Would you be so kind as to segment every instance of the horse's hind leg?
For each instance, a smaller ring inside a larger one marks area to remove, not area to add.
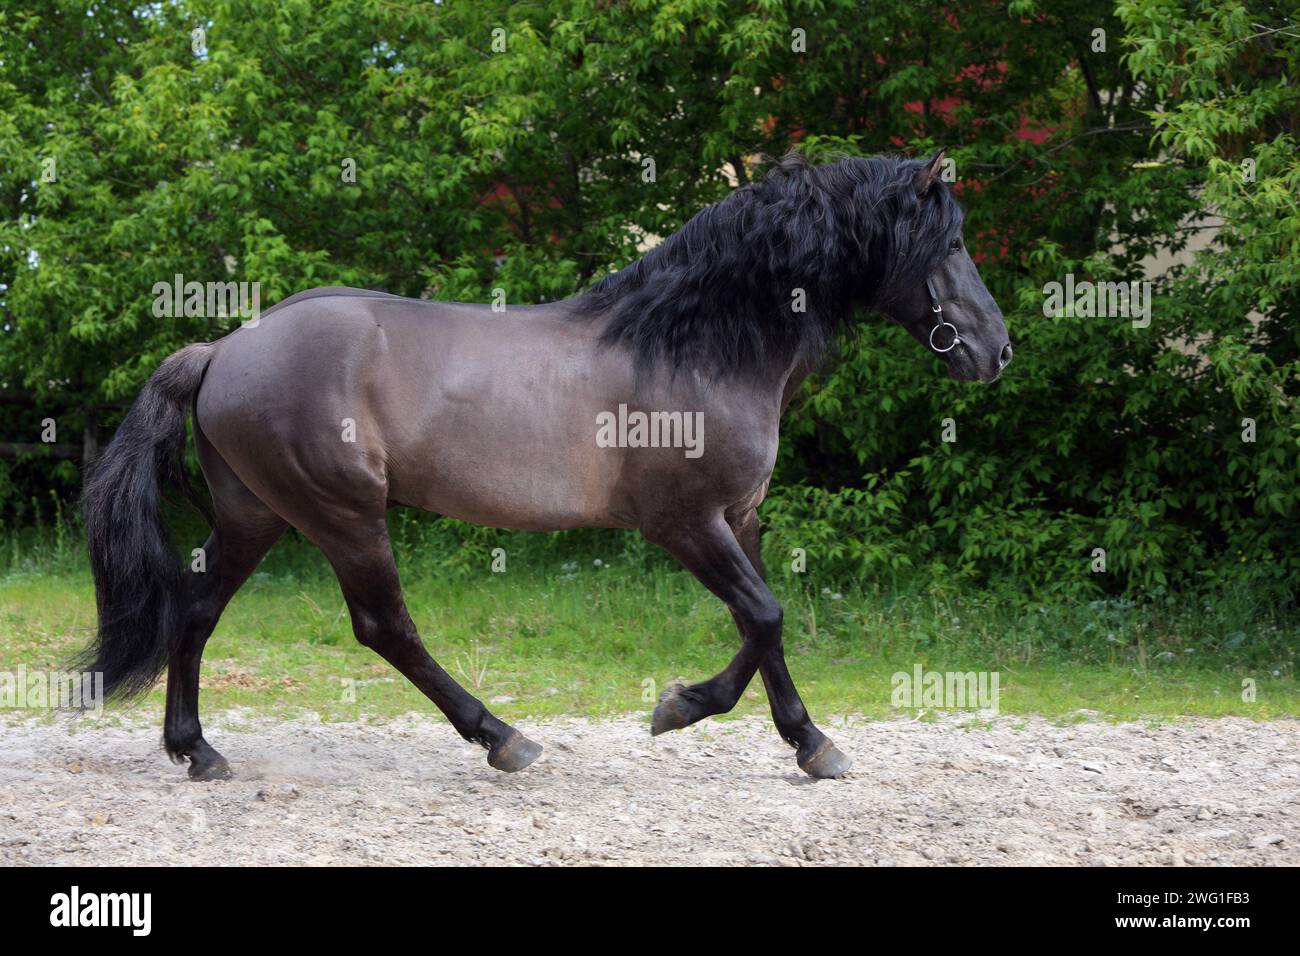
[[[215,529],[204,545],[205,571],[187,573],[185,632],[168,668],[167,704],[164,725],[164,747],[175,762],[189,761],[189,778],[196,780],[224,779],[231,775],[227,762],[203,737],[198,711],[199,678],[203,650],[225,606],[285,529],[282,523],[274,530],[251,535],[228,527]]]
[[[198,434],[199,456],[214,499],[214,529],[203,547],[203,571],[186,571],[185,620],[181,641],[169,664],[164,727],[164,747],[175,762],[188,761],[191,780],[225,779],[231,775],[227,762],[203,737],[198,710],[201,656],[225,606],[288,526],[253,495]]]
[[[383,515],[334,523],[331,529],[313,528],[307,532],[324,551],[338,577],[358,641],[384,657],[438,706],[461,736],[486,747],[490,766],[508,773],[524,769],[540,755],[542,748],[490,713],[482,703],[462,688],[427,652],[405,606]]]
[[[663,692],[652,719],[652,735],[685,727],[707,716],[732,710],[759,667],[764,668],[764,679],[773,700],[774,716],[780,699],[779,729],[798,749],[797,761],[804,771],[815,777],[835,777],[847,771],[850,762],[809,721],[784,665],[782,647],[782,609],[726,521],[720,516],[701,525],[651,531],[646,536],[667,549],[732,611],[742,637],[742,646],[727,667],[712,679],[686,687],[672,685]]]
[[[184,633],[169,665],[164,726],[164,747],[175,762],[188,761],[191,780],[225,779],[231,775],[227,761],[203,737],[198,708],[201,659],[206,644],[227,604],[288,525],[249,495],[249,500],[236,503],[218,498],[215,502],[215,528],[203,546],[203,570],[186,572],[185,616]]]

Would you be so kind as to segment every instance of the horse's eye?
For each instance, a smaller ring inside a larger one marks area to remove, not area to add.
[[[960,238],[956,239],[953,239],[950,244],[950,252],[955,252],[959,251],[962,247],[962,242]]]

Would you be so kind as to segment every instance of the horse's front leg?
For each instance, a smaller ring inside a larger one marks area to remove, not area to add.
[[[767,693],[774,723],[782,738],[796,749],[798,765],[812,776],[821,778],[838,777],[850,769],[852,761],[835,747],[828,737],[818,729],[812,721],[790,675],[784,658],[783,639],[768,651],[758,667]],[[755,571],[765,580],[766,576],[760,549],[760,527],[756,512],[751,511],[730,521],[732,531]]]
[[[710,715],[731,711],[757,671],[774,654],[768,691],[794,690],[781,655],[783,610],[748,557],[721,513],[697,524],[643,528],[646,537],[669,551],[732,611],[743,640],[739,651],[719,675],[691,686],[671,685],[663,693],[652,717],[652,735],[684,727]],[[790,717],[777,725],[799,749],[798,758],[801,768],[814,777],[835,777],[849,769],[850,761],[803,716],[802,722],[782,695],[782,712]]]

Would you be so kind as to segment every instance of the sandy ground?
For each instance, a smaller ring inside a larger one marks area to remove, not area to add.
[[[499,774],[442,722],[416,715],[375,725],[227,716],[208,721],[208,737],[230,760],[238,776],[229,782],[195,784],[161,752],[157,725],[53,722],[0,718],[0,864],[857,864],[1300,865],[1300,723],[1227,719],[1160,726],[1090,723],[1056,726],[1040,720],[838,721],[824,727],[857,766],[842,780],[814,782],[797,771],[792,753],[764,720],[713,721],[652,740],[645,719],[521,721],[520,728],[547,748],[538,764],[518,775]]]

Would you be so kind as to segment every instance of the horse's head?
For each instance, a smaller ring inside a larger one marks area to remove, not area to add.
[[[881,311],[904,327],[916,339],[946,362],[951,376],[956,380],[990,383],[997,379],[1012,357],[1012,348],[1000,309],[984,285],[962,239],[960,210],[939,179],[944,155],[941,149],[930,161],[917,164],[913,182],[917,199],[915,219],[911,224],[913,262],[920,255],[924,267],[922,275],[914,269],[900,270],[901,280],[880,305]]]

